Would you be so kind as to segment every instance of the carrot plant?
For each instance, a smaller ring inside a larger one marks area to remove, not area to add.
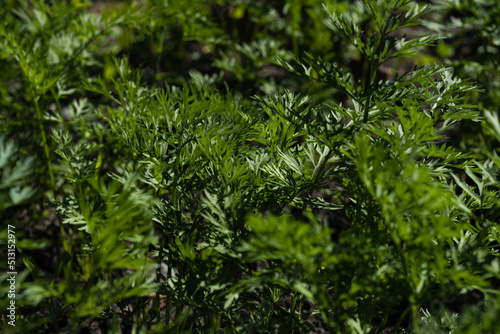
[[[6,311],[2,324],[4,332],[219,333],[308,333],[322,330],[333,333],[491,333],[498,331],[498,197],[500,123],[494,110],[496,93],[464,77],[467,72],[451,61],[446,66],[438,63],[449,37],[431,20],[440,15],[432,6],[404,0],[327,1],[285,1],[281,3],[235,1],[171,1],[116,2],[107,8],[101,1],[44,2],[23,0],[8,2],[0,11],[0,61],[3,68],[0,92],[0,208],[2,248],[15,243],[14,265],[3,261],[0,307]],[[462,121],[477,123],[488,141],[473,151],[468,141],[454,142]],[[471,103],[473,97],[482,96],[485,88],[490,97],[487,104]],[[442,34],[429,34],[430,27]],[[442,47],[433,55],[436,43]]]

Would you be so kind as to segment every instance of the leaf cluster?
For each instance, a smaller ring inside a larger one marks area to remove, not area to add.
[[[403,0],[330,1],[322,5],[317,0],[276,2],[256,1],[170,1],[118,2],[105,9],[89,1],[51,2],[21,0],[0,8],[0,61],[6,72],[1,72],[0,103],[0,214],[5,224],[17,226],[17,329],[32,332],[71,332],[98,327],[109,332],[207,333],[222,332],[302,333],[322,329],[336,333],[430,333],[493,332],[498,330],[499,233],[496,224],[499,214],[500,122],[497,114],[484,108],[498,106],[488,85],[488,103],[472,102],[482,91],[457,64],[414,64],[414,57],[429,59],[430,46],[448,41],[442,34],[418,36],[420,20],[434,18],[436,7]],[[475,151],[452,137],[463,121],[477,122],[489,140]],[[493,17],[474,12],[486,23]],[[494,31],[484,29],[494,45]],[[440,5],[450,9],[454,1]],[[3,330],[13,331],[5,321]]]

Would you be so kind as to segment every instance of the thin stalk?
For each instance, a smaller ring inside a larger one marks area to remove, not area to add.
[[[71,254],[70,247],[68,242],[66,239],[66,234],[65,232],[63,223],[61,219],[61,216],[58,214],[57,216],[59,224],[60,232],[62,240],[63,248],[65,251]]]
[[[212,328],[216,331],[214,332],[219,332],[220,328],[221,320],[221,315],[219,313],[215,312],[212,315]]]
[[[183,305],[179,302],[177,302],[175,306],[175,320],[178,321],[177,328],[179,331],[183,329],[185,324],[183,311]],[[179,294],[179,295],[183,295],[184,291],[183,292],[182,281],[183,280],[179,279],[177,281],[177,290]],[[179,276],[182,275],[184,276],[184,264],[180,262],[179,267]]]
[[[395,334],[397,330],[401,324],[404,319],[405,319],[409,312],[411,308],[410,304],[405,310],[398,320],[397,322],[394,326],[390,334]]]
[[[167,293],[165,309],[165,323],[166,323],[168,330],[170,327],[170,323],[171,303],[171,297],[172,299],[171,293]],[[168,281],[171,271],[172,273],[173,267],[172,260],[169,252],[168,251],[166,255],[167,259],[168,269],[166,274],[166,278]],[[163,242],[163,246],[161,248],[162,253],[165,246],[165,244],[166,240],[166,235],[165,238],[162,238]],[[161,259],[163,256],[159,258]]]
[[[48,143],[43,124],[42,115],[39,105],[38,101],[38,97],[34,97],[33,100],[35,105],[35,109],[37,114],[37,118],[39,130],[41,134],[44,153],[45,158],[47,166],[50,183],[49,185],[52,192],[55,188],[55,181],[53,173],[52,165],[50,159],[50,153]]]
[[[384,329],[386,325],[388,318],[390,314],[389,310],[387,308],[384,313],[385,314],[380,325],[378,327],[375,333],[376,334],[380,333],[380,331]]]
[[[291,302],[290,313],[293,315],[295,312],[296,305],[297,299],[297,297],[295,296],[293,296]]]
[[[413,327],[413,331],[417,333],[419,332],[418,306],[416,304],[412,303],[411,307],[412,313]]]
[[[372,86],[375,81],[377,66],[371,61],[369,61],[369,70],[370,74],[368,78],[367,76],[366,79],[364,90],[368,90],[368,94],[367,98],[365,102],[364,110],[363,123],[367,123],[368,121],[369,111],[371,106],[372,92]]]
[[[157,268],[156,279],[157,283],[160,283],[161,267],[162,251],[164,244],[164,238],[161,238],[160,243],[160,248],[158,258]],[[160,293],[156,290],[154,304],[153,306],[156,312],[156,318],[160,320],[160,311],[161,313],[160,306]]]
[[[298,302],[298,316],[299,320],[302,320],[302,312],[303,302],[303,298],[301,297]]]

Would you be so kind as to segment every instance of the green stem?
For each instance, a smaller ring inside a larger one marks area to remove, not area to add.
[[[302,320],[302,310],[303,302],[303,298],[301,297],[298,302],[298,316],[299,320]]]
[[[290,313],[293,315],[295,312],[296,304],[297,300],[297,296],[293,296],[291,302]]]
[[[416,333],[420,332],[419,331],[418,306],[414,303],[412,303],[411,308],[412,312],[413,326],[413,331]]]
[[[157,273],[157,283],[160,284],[161,268],[162,261],[163,255],[163,249],[165,245],[165,238],[166,240],[165,234],[160,240],[160,246],[158,254]],[[160,294],[157,290],[155,298],[156,315],[157,319],[160,319],[160,311],[161,313],[160,306]],[[166,277],[168,280],[168,271],[167,269]],[[168,313],[166,316],[167,316],[168,319]]]
[[[71,254],[71,250],[68,242],[64,228],[64,225],[61,218],[61,215],[58,214],[57,216],[59,224],[60,231],[63,247],[63,249],[67,252]]]
[[[363,123],[367,123],[368,121],[369,111],[371,106],[372,92],[372,85],[375,81],[377,67],[370,59],[369,64],[369,70],[370,74],[366,78],[365,86],[364,89],[369,91],[368,92],[367,99],[366,98],[364,109]]]
[[[391,332],[391,334],[395,334],[401,324],[408,314],[411,308],[411,306],[408,306],[402,314],[395,325],[394,326]]]
[[[35,105],[35,109],[37,114],[37,118],[39,130],[42,138],[42,143],[44,151],[44,154],[47,166],[49,178],[50,182],[49,187],[52,192],[55,188],[55,183],[52,166],[50,158],[50,154],[49,147],[43,124],[41,109],[40,109],[38,101],[38,97],[34,97],[33,100]]]
[[[390,310],[386,308],[385,311],[384,316],[381,323],[378,327],[375,333],[375,334],[379,334],[381,330],[383,330],[385,328],[388,318],[390,314]]]

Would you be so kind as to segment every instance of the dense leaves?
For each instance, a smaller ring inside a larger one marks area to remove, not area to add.
[[[324,1],[144,1],[140,2],[40,1],[8,1],[0,10],[0,63],[2,67],[0,93],[0,214],[3,245],[7,245],[9,226],[16,226],[16,327],[3,318],[4,332],[94,332],[213,333],[218,332],[301,333],[325,331],[335,333],[495,333],[500,329],[498,284],[500,276],[498,219],[500,215],[498,77],[481,78],[495,69],[499,5],[493,1],[472,1],[472,8],[451,0],[429,5],[407,0]],[[474,52],[463,52],[468,42],[463,32],[473,28],[481,43]],[[4,311],[9,305],[7,282],[0,289]]]

